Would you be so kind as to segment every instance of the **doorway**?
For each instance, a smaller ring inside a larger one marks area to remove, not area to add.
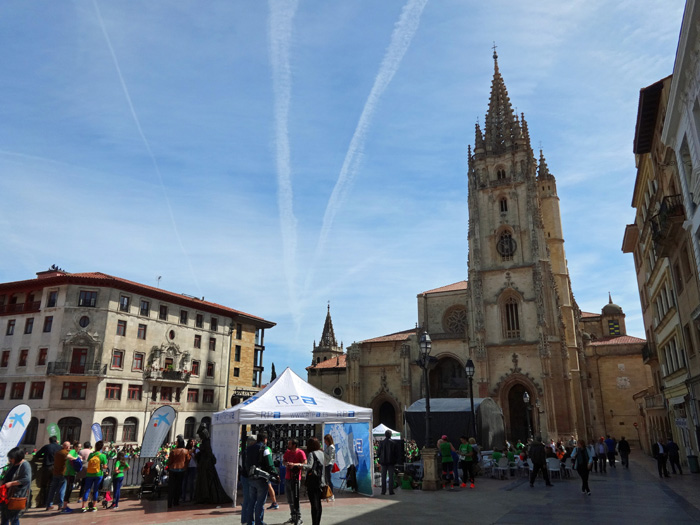
[[[510,390],[508,394],[508,402],[510,434],[510,439],[514,442],[520,440],[526,444],[528,437],[528,418],[532,416],[528,412],[527,407],[523,399],[523,394],[528,390],[521,384],[516,384]],[[534,394],[529,393],[531,400]]]

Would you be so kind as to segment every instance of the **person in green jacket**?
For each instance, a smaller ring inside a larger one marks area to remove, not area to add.
[[[442,467],[443,489],[445,489],[448,482],[450,483],[450,490],[454,490],[454,476],[453,472],[454,464],[452,456],[452,452],[456,452],[452,444],[448,440],[448,435],[443,435],[439,441],[438,439],[438,447],[441,457]]]
[[[125,453],[121,451],[117,454],[114,467],[113,486],[113,502],[108,508],[118,508],[120,496],[120,492],[126,471],[130,468],[129,464],[125,461]]]
[[[88,456],[85,483],[85,488],[82,497],[82,511],[96,511],[97,509],[95,504],[98,499],[98,495],[99,487],[103,477],[103,473],[107,465],[107,458],[102,452],[104,441],[98,441],[95,445],[95,451]],[[92,491],[92,498],[88,508],[84,507],[89,497],[88,496]]]

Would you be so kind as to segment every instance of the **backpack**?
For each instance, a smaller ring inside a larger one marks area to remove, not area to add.
[[[83,462],[82,464],[82,459],[80,456],[73,458],[71,460],[71,465],[74,470],[76,473],[82,470]]]
[[[100,458],[98,453],[94,453],[89,456],[88,460],[87,471],[88,474],[95,474],[100,472],[101,462]]]

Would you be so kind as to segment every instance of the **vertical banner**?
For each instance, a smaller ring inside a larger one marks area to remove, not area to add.
[[[341,485],[341,478],[345,478],[348,466],[352,464],[356,466],[357,474],[358,492],[367,495],[373,495],[372,479],[373,473],[373,451],[370,424],[365,422],[356,423],[337,423],[324,425],[324,434],[330,434],[333,438],[336,448],[336,461],[341,471],[332,474],[333,485],[337,487]]]
[[[149,422],[144,436],[140,454],[141,457],[155,457],[168,434],[175,419],[175,409],[170,406],[160,406],[153,414]]]
[[[61,443],[61,436],[60,429],[56,423],[51,423],[47,426],[47,430],[49,437],[54,436],[56,437],[58,442]]]
[[[94,423],[91,428],[95,441],[95,442],[104,440],[103,439],[103,435],[102,431],[101,426],[99,423]]]
[[[7,416],[0,430],[0,468],[4,467],[7,463],[7,453],[21,442],[27,427],[31,419],[31,410],[27,405],[21,404],[13,408]]]

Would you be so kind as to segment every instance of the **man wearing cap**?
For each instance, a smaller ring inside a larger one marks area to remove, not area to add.
[[[382,482],[381,486],[382,490],[381,494],[386,496],[387,480],[387,473],[389,477],[389,494],[394,496],[394,469],[399,455],[397,452],[397,443],[392,440],[392,430],[385,430],[385,439],[380,443],[378,455],[381,468],[381,476]]]

